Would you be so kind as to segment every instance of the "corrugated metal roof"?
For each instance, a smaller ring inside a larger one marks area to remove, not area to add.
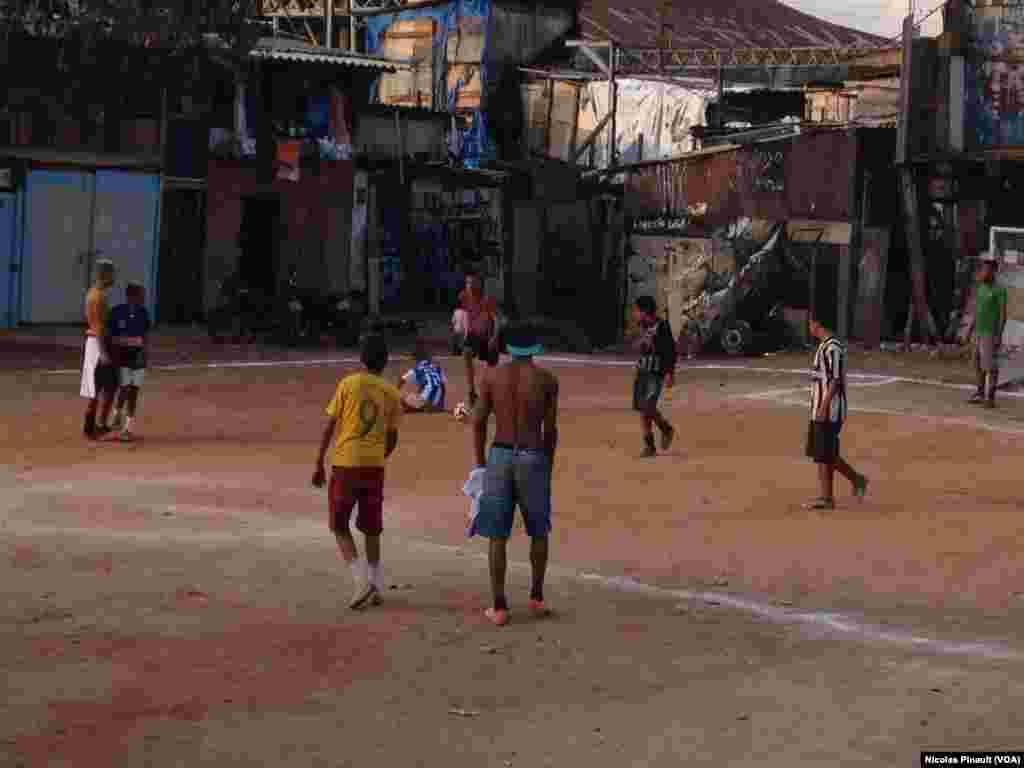
[[[669,48],[717,48],[721,49],[760,48],[881,46],[887,42],[882,38],[828,22],[796,10],[776,0],[618,0],[579,0],[580,27],[584,37],[593,40],[612,40],[623,46],[642,47],[657,45],[660,29],[659,6],[664,6],[664,23]]]
[[[381,56],[372,56],[339,49],[308,45],[289,40],[262,38],[249,54],[255,58],[313,63],[352,67],[359,67],[389,71],[409,69],[413,67],[413,61],[389,59]]]
[[[161,159],[156,155],[137,155],[97,153],[89,151],[33,147],[2,147],[0,151],[0,159],[22,160],[47,165],[53,165],[100,168],[133,168],[160,169]]]

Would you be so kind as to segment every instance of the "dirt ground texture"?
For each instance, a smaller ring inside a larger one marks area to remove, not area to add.
[[[180,350],[157,348],[142,397],[137,444],[83,441],[77,375],[40,369],[73,367],[45,356],[0,373],[1,499],[0,766],[357,765],[435,766],[918,765],[920,749],[1017,749],[1022,728],[1024,571],[1017,558],[1024,504],[1014,473],[1024,454],[1024,399],[1007,395],[996,412],[965,406],[966,367],[925,359],[914,365],[855,361],[843,453],[873,480],[863,505],[839,484],[839,509],[822,516],[799,507],[814,491],[814,470],[802,456],[807,407],[805,356],[759,358],[725,370],[706,360],[683,365],[665,407],[680,436],[670,452],[644,462],[637,416],[629,410],[631,369],[620,361],[561,357],[544,361],[562,380],[560,447],[556,461],[549,620],[525,616],[528,567],[511,568],[513,623],[499,630],[481,620],[488,597],[484,543],[464,537],[468,502],[459,492],[471,462],[470,430],[446,415],[407,418],[386,480],[385,605],[355,614],[344,608],[351,584],[327,529],[325,495],[309,486],[324,407],[348,363],[250,367],[182,368]],[[464,391],[459,361],[445,360],[457,401]],[[515,561],[528,559],[521,524],[509,549]],[[933,378],[946,384],[909,384],[895,377]],[[271,354],[250,352],[246,360],[270,362]]]

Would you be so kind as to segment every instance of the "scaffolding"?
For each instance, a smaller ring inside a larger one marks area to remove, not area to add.
[[[876,48],[852,47],[736,48],[732,49],[706,48],[692,48],[625,47],[617,49],[616,71],[623,77],[634,77],[640,75],[663,75],[681,72],[692,74],[698,72],[717,72],[723,69],[746,68],[772,68],[776,67],[805,68],[840,66],[866,54],[876,52]]]
[[[626,47],[609,40],[569,40],[565,46],[576,51],[591,69],[581,66],[571,69],[520,67],[525,74],[546,79],[607,82],[609,109],[589,134],[573,148],[572,162],[577,162],[607,129],[609,168],[618,167],[616,123],[618,80],[622,78],[652,80],[674,83],[701,90],[716,91],[720,101],[727,77],[737,83],[744,81],[743,71],[801,70],[805,81],[814,81],[824,71],[838,68],[891,69],[891,62],[879,60],[879,53],[890,52],[890,48],[872,47],[837,47],[737,48],[733,49],[697,48]]]

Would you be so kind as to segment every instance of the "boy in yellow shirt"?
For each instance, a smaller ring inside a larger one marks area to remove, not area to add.
[[[329,520],[342,556],[351,568],[355,585],[350,607],[358,610],[368,603],[379,604],[381,587],[380,564],[380,537],[382,532],[384,469],[386,462],[397,446],[399,422],[402,414],[400,393],[397,388],[382,377],[389,355],[387,344],[380,335],[367,335],[361,345],[361,360],[366,370],[342,378],[326,410],[329,420],[324,430],[312,484],[319,489],[326,484],[325,461],[333,440],[329,494]],[[358,503],[356,526],[365,536],[366,564],[362,563],[349,527],[350,515]]]

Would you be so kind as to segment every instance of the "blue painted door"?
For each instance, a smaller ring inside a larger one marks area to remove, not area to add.
[[[95,196],[94,247],[100,256],[114,260],[118,273],[117,287],[110,294],[111,307],[124,300],[123,286],[130,280],[141,281],[146,288],[148,312],[154,317],[157,290],[156,286],[160,188],[159,176],[150,174],[115,171],[97,171],[95,178]]]
[[[14,327],[17,321],[14,288],[17,276],[14,271],[18,266],[16,250],[16,198],[14,194],[0,192],[0,327],[7,328]]]
[[[90,252],[91,209],[93,197],[93,178],[91,173],[72,171],[33,171],[28,175],[25,220],[26,225],[22,282],[23,312],[27,321],[34,323],[75,323],[83,321],[83,303],[92,267]]]

